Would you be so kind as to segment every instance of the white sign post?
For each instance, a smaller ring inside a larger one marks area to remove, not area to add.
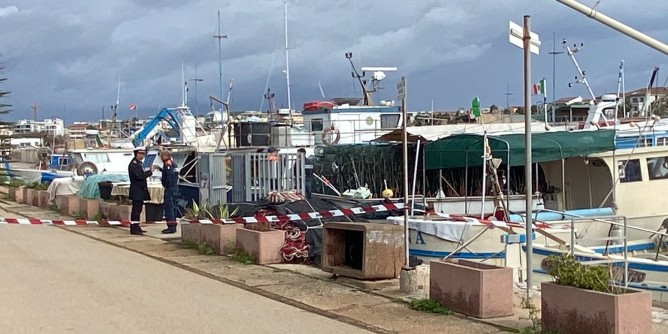
[[[403,162],[403,175],[404,217],[404,235],[405,257],[404,270],[410,270],[409,261],[409,238],[408,219],[409,209],[408,196],[409,192],[408,187],[408,161],[407,124],[406,93],[406,80],[403,75],[397,85],[397,99],[401,100],[402,120],[402,140]]]
[[[531,301],[532,279],[532,256],[533,250],[532,246],[533,232],[532,209],[532,182],[533,184],[532,169],[531,112],[531,53],[539,54],[540,41],[538,35],[530,31],[530,16],[526,15],[524,18],[524,26],[521,27],[511,21],[509,24],[509,42],[523,49],[524,59],[524,97],[525,119],[525,176],[526,198],[526,218],[525,222],[526,226],[526,270],[527,300]]]

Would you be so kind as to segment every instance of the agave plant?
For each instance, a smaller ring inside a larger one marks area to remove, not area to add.
[[[216,218],[221,219],[228,219],[236,214],[239,208],[237,207],[233,209],[230,213],[230,209],[229,204],[219,204],[214,207],[215,209]]]
[[[193,198],[191,207],[186,210],[186,217],[189,219],[194,219],[205,218],[208,212],[206,207],[206,203],[201,206],[200,206],[196,203],[194,199]]]

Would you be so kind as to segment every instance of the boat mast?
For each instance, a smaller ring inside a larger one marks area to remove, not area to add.
[[[289,52],[288,29],[288,23],[287,0],[284,0],[284,23],[285,51],[286,73],[287,98],[290,120],[292,118],[291,92],[290,89],[290,80],[289,57]]]
[[[119,105],[120,99],[121,78],[121,74],[119,74],[118,82],[117,87],[117,98],[115,103],[116,104],[111,106],[112,111],[113,111],[112,115],[112,119],[111,128],[107,133],[108,133],[108,143],[111,148],[111,138],[112,134],[117,136],[117,130],[118,130],[116,125],[117,113],[117,109]]]
[[[595,104],[596,104],[596,97],[591,88],[586,78],[586,75],[579,65],[574,55],[576,53],[582,50],[583,44],[578,47],[575,43],[572,49],[566,44],[565,38],[562,43],[567,53],[571,58],[578,72],[579,76],[575,78],[577,80],[573,83],[583,83],[587,88]],[[572,83],[569,83],[569,87],[571,87]]]
[[[183,83],[182,96],[182,102],[181,107],[186,107],[187,103],[187,90],[188,92],[187,82],[185,79],[184,67],[184,63],[182,60],[182,75],[181,82]]]
[[[219,97],[222,101],[223,97],[223,85],[222,62],[222,39],[226,39],[230,36],[226,35],[222,35],[221,33],[220,10],[217,12],[218,26],[218,31],[217,35],[213,35],[213,39],[214,38],[218,40],[219,66],[219,85],[220,93]]]

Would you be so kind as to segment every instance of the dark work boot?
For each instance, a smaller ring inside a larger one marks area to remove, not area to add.
[[[173,234],[177,232],[177,224],[175,223],[168,223],[167,228],[161,231],[164,234]]]
[[[143,235],[143,232],[139,224],[131,224],[130,227],[130,234],[135,235]]]

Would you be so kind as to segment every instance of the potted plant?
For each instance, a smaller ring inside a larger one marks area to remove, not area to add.
[[[555,282],[545,282],[541,284],[541,330],[546,331],[555,331],[562,334],[575,333],[650,333],[652,329],[651,315],[652,299],[651,293],[634,289],[611,285],[611,271],[614,267],[591,265],[585,265],[579,262],[573,256],[567,255],[547,257],[543,264]]]
[[[10,188],[9,184],[9,180],[6,174],[0,174],[0,194],[5,194],[9,196],[9,188]]]
[[[48,208],[49,203],[49,199],[50,197],[48,192],[47,191],[48,187],[48,183],[37,183],[35,187],[36,192],[37,190],[37,194],[38,206],[41,208]]]
[[[189,222],[181,225],[181,237],[182,243],[187,243],[198,244],[203,241],[202,233],[202,229],[199,223],[199,219],[206,219],[208,212],[207,206],[208,205],[204,204],[200,207],[193,198],[192,202],[191,207],[187,208],[184,215],[182,220]]]
[[[205,214],[209,216],[214,223],[215,224],[199,224],[201,241],[209,245],[212,245],[214,249],[214,253],[219,255],[224,253],[229,244],[234,243],[236,239],[236,229],[243,225],[239,224],[235,224],[233,221],[229,221],[230,217],[235,215],[238,210],[238,207],[231,210],[229,204],[218,204],[206,210]]]
[[[430,267],[429,290],[430,298],[459,313],[480,318],[487,318],[509,316],[513,314],[513,269],[508,267],[502,267],[464,260],[451,260],[447,261],[430,261]]]
[[[26,204],[33,206],[38,206],[39,202],[38,201],[38,190],[36,189],[38,184],[37,182],[31,182],[25,186],[26,190],[25,198],[26,200]]]
[[[25,183],[23,180],[17,179],[13,179],[8,183],[9,189],[9,199],[17,202],[18,203],[24,203],[25,201]]]
[[[281,230],[276,230],[272,228],[270,223],[266,222],[251,223],[244,224],[244,228],[240,228],[236,229],[236,243],[237,247],[244,251],[255,259],[256,264],[273,264],[282,262],[282,256],[280,252],[281,247],[285,244],[285,232]]]

